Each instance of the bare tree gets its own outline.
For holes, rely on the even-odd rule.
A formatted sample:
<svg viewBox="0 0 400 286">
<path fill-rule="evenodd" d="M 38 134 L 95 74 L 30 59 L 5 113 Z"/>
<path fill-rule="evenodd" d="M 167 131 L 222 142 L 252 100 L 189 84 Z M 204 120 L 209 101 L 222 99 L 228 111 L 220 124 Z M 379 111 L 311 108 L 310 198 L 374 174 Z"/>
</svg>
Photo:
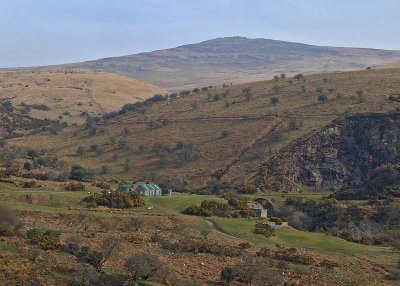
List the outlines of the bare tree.
<svg viewBox="0 0 400 286">
<path fill-rule="evenodd" d="M 299 80 L 303 79 L 305 77 L 301 74 L 298 74 L 294 76 L 294 79 Z"/>
<path fill-rule="evenodd" d="M 278 85 L 273 85 L 272 89 L 275 93 L 276 95 L 278 93 L 279 89 L 280 89 Z"/>
<path fill-rule="evenodd" d="M 243 89 L 242 90 L 242 91 L 244 94 L 247 101 L 249 101 L 252 93 L 252 89 L 251 87 L 247 87 Z"/>
<path fill-rule="evenodd" d="M 103 257 L 101 265 L 102 265 L 112 256 L 116 254 L 121 243 L 121 241 L 119 237 L 111 236 L 109 237 L 107 237 L 103 240 L 101 245 L 102 249 Z"/>
<path fill-rule="evenodd" d="M 150 278 L 155 275 L 162 266 L 162 264 L 159 259 L 155 256 L 143 253 L 144 254 L 136 254 L 132 255 L 126 260 L 124 264 L 124 268 L 129 272 L 131 281 L 135 281 L 140 278 L 141 279 L 146 280 Z"/>
<path fill-rule="evenodd" d="M 274 106 L 279 102 L 279 98 L 274 96 L 274 97 L 271 98 L 271 102 Z"/>
</svg>

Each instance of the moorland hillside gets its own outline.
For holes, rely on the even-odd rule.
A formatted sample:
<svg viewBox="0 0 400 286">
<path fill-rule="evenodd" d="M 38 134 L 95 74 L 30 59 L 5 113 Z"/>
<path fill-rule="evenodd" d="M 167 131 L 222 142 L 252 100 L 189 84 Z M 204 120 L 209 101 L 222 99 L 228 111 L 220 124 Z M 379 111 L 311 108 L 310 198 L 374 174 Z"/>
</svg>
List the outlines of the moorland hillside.
<svg viewBox="0 0 400 286">
<path fill-rule="evenodd" d="M 45 71 L 29 72 L 0 72 L 0 99 L 2 102 L 9 101 L 18 109 L 31 116 L 40 119 L 50 119 L 71 122 L 80 122 L 84 121 L 83 116 L 86 114 L 93 116 L 117 110 L 125 104 L 143 100 L 159 93 L 165 94 L 165 90 L 144 82 L 130 78 L 113 74 L 94 72 L 68 72 L 59 70 L 49 72 Z"/>
<path fill-rule="evenodd" d="M 304 77 L 287 78 L 282 76 L 273 80 L 213 88 L 196 89 L 164 97 L 155 97 L 142 104 L 126 105 L 121 111 L 96 118 L 87 118 L 86 125 L 69 127 L 56 134 L 40 134 L 29 137 L 28 145 L 26 141 L 16 139 L 9 142 L 8 147 L 46 148 L 49 153 L 71 164 L 79 164 L 98 173 L 107 178 L 113 177 L 126 180 L 155 179 L 159 181 L 175 179 L 186 184 L 191 189 L 198 189 L 219 181 L 239 188 L 255 178 L 268 162 L 283 152 L 289 152 L 296 141 L 305 140 L 344 118 L 355 115 L 376 113 L 395 114 L 399 106 L 398 98 L 400 77 L 400 69 L 387 69 L 377 70 L 369 69 L 359 71 L 309 75 Z M 299 181 L 309 187 L 315 186 Z M 391 141 L 384 144 L 396 144 Z M 312 160 L 308 164 L 316 164 Z"/>
</svg>

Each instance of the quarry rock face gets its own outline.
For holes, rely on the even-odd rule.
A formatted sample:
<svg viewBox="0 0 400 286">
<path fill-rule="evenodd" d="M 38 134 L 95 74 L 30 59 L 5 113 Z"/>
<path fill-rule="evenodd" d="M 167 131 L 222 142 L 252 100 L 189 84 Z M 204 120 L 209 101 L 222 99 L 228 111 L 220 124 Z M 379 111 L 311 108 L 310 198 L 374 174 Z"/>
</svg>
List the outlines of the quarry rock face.
<svg viewBox="0 0 400 286">
<path fill-rule="evenodd" d="M 383 164 L 393 164 L 400 163 L 400 113 L 394 114 L 377 114 L 352 116 L 333 123 L 321 131 L 308 137 L 297 140 L 263 165 L 258 174 L 254 179 L 254 183 L 264 191 L 268 191 L 271 186 L 271 182 L 280 184 L 280 186 L 291 187 L 302 185 L 315 189 L 321 189 L 334 191 L 343 188 L 359 187 L 364 184 L 370 171 Z"/>
</svg>

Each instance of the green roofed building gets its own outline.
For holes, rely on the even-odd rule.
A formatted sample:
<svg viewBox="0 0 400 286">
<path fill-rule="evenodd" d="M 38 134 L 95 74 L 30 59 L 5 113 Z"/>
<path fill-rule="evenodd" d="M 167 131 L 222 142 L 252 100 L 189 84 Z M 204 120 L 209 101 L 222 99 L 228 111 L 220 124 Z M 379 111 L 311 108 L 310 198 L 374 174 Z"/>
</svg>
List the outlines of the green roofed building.
<svg viewBox="0 0 400 286">
<path fill-rule="evenodd" d="M 130 191 L 130 190 L 132 186 L 133 185 L 127 184 L 119 184 L 117 188 L 117 191 L 123 192 L 127 192 Z"/>
<path fill-rule="evenodd" d="M 152 182 L 137 182 L 132 186 L 132 190 L 138 192 L 141 196 L 150 197 L 155 197 L 162 196 L 162 189 L 156 184 Z"/>
<path fill-rule="evenodd" d="M 153 182 L 138 182 L 134 184 L 119 184 L 117 188 L 117 191 L 125 192 L 130 191 L 134 191 L 145 197 L 156 197 L 166 195 L 171 195 L 170 189 L 167 193 L 163 194 L 163 192 L 159 185 Z"/>
</svg>

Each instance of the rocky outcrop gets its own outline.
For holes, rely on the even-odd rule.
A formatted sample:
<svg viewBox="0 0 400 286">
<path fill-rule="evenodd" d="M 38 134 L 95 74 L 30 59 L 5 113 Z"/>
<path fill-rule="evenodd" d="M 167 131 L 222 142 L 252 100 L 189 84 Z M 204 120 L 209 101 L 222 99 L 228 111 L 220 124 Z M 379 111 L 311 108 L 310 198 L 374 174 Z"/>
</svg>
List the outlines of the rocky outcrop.
<svg viewBox="0 0 400 286">
<path fill-rule="evenodd" d="M 304 185 L 315 189 L 336 190 L 346 187 L 358 187 L 364 184 L 369 172 L 381 165 L 399 163 L 400 159 L 400 114 L 376 114 L 352 116 L 336 122 L 319 132 L 308 137 L 296 141 L 284 150 L 264 164 L 259 173 L 254 179 L 254 183 L 263 190 L 269 190 L 273 181 L 274 189 L 278 183 L 282 186 L 289 186 Z"/>
</svg>

